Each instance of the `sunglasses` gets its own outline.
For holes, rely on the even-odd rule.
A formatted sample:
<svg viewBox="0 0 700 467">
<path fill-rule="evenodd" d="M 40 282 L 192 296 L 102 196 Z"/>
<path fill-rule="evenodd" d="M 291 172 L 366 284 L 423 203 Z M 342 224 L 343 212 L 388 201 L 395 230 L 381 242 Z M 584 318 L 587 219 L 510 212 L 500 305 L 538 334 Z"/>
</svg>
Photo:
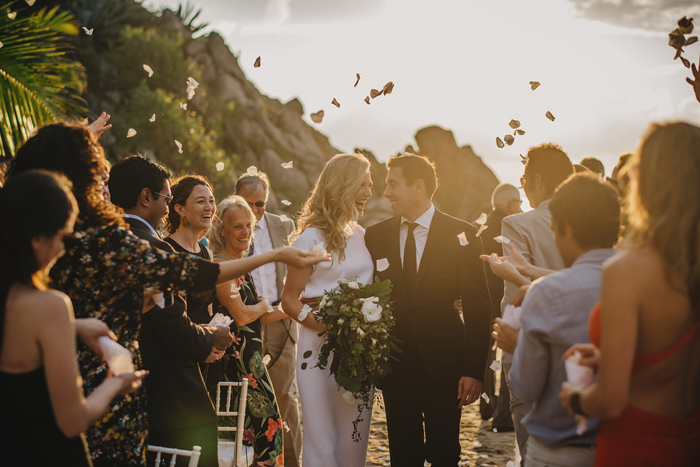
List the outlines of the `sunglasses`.
<svg viewBox="0 0 700 467">
<path fill-rule="evenodd" d="M 257 201 L 259 202 L 252 203 L 248 202 L 248 203 L 251 208 L 254 207 L 263 208 L 266 206 L 266 202 L 264 201 Z"/>
<path fill-rule="evenodd" d="M 168 195 L 161 193 L 158 192 L 154 193 L 154 196 L 161 196 L 165 198 L 169 202 L 173 200 L 173 196 Z"/>
</svg>

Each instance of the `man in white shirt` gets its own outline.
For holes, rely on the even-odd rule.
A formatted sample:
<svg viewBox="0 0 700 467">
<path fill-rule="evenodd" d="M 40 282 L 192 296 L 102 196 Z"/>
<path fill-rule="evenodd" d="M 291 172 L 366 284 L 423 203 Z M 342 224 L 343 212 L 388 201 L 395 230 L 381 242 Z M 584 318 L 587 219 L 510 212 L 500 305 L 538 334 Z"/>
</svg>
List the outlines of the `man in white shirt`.
<svg viewBox="0 0 700 467">
<path fill-rule="evenodd" d="M 288 467 L 297 467 L 300 463 L 302 440 L 299 400 L 296 394 L 295 372 L 296 364 L 296 346 L 299 334 L 299 324 L 291 320 L 284 319 L 263 325 L 263 354 L 269 354 L 271 359 L 267 366 L 273 385 L 281 417 L 289 429 L 284 432 L 284 464 Z M 255 214 L 257 222 L 250 254 L 259 254 L 287 244 L 287 238 L 294 229 L 294 223 L 289 219 L 265 212 L 269 194 L 269 179 L 262 171 L 254 175 L 243 174 L 237 181 L 235 193 L 246 200 Z M 266 297 L 272 304 L 278 304 L 284 285 L 287 268 L 284 263 L 269 263 L 251 272 L 258 295 Z"/>
</svg>

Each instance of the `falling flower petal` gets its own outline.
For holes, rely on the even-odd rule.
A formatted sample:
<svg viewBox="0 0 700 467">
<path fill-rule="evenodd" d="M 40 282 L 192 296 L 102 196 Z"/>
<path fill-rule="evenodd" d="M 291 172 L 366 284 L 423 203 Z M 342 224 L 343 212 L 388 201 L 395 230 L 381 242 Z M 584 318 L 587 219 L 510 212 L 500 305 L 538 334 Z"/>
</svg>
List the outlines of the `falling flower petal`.
<svg viewBox="0 0 700 467">
<path fill-rule="evenodd" d="M 334 97 L 331 103 L 337 107 L 340 108 L 340 104 Z"/>
<path fill-rule="evenodd" d="M 370 97 L 373 99 L 377 97 L 382 94 L 382 92 L 376 89 L 371 89 L 370 93 Z"/>
<path fill-rule="evenodd" d="M 308 250 L 308 253 L 315 257 L 326 256 L 327 252 L 323 243 L 317 243 L 315 246 Z"/>
<path fill-rule="evenodd" d="M 555 119 L 555 118 L 551 112 L 549 111 L 546 112 L 546 117 L 552 121 L 556 120 Z"/>
<path fill-rule="evenodd" d="M 476 223 L 480 225 L 484 225 L 487 222 L 488 218 L 488 217 L 486 213 L 482 213 L 479 217 L 475 222 Z"/>
<path fill-rule="evenodd" d="M 669 33 L 669 43 L 668 45 L 676 49 L 679 49 L 686 45 L 686 40 L 683 34 L 677 29 Z"/>
<path fill-rule="evenodd" d="M 187 84 L 188 86 L 192 86 L 196 88 L 200 85 L 199 84 L 194 78 L 190 77 L 188 77 L 187 80 Z"/>
<path fill-rule="evenodd" d="M 325 111 L 321 110 L 319 111 L 311 114 L 310 117 L 313 122 L 319 124 L 322 122 L 324 116 L 324 112 Z"/>
<path fill-rule="evenodd" d="M 510 239 L 504 236 L 500 235 L 501 236 L 494 237 L 494 240 L 499 243 L 507 245 L 510 245 L 511 241 Z"/>
<path fill-rule="evenodd" d="M 518 130 L 515 130 L 514 134 L 523 135 L 525 134 L 525 131 L 521 129 L 516 129 Z"/>
<path fill-rule="evenodd" d="M 258 171 L 257 167 L 255 166 L 249 166 L 246 172 L 249 176 L 253 176 L 257 175 Z"/>
<path fill-rule="evenodd" d="M 187 110 L 187 103 L 180 103 L 180 108 L 184 110 Z"/>
<path fill-rule="evenodd" d="M 494 371 L 498 371 L 502 369 L 501 363 L 499 360 L 495 360 L 491 362 L 490 369 Z"/>
<path fill-rule="evenodd" d="M 280 218 L 280 220 L 284 223 L 288 222 L 291 220 L 285 215 L 281 215 Z"/>
<path fill-rule="evenodd" d="M 376 267 L 377 272 L 382 272 L 389 268 L 389 264 L 388 259 L 384 258 L 377 260 Z"/>
<path fill-rule="evenodd" d="M 509 126 L 514 129 L 516 129 L 520 127 L 520 122 L 516 120 L 512 119 L 509 123 Z"/>
<path fill-rule="evenodd" d="M 86 28 L 87 27 L 82 27 L 86 35 L 91 36 L 93 34 L 94 28 L 90 29 Z"/>
<path fill-rule="evenodd" d="M 684 17 L 680 19 L 677 23 L 679 32 L 683 34 L 688 34 L 692 33 L 694 27 L 693 24 L 693 18 L 687 18 L 685 15 Z"/>
<path fill-rule="evenodd" d="M 149 122 L 154 122 L 156 119 L 156 114 L 153 114 L 151 118 L 150 117 Z"/>
<path fill-rule="evenodd" d="M 476 235 L 476 237 L 479 237 L 483 231 L 487 229 L 488 227 L 488 226 L 484 224 L 485 225 L 481 225 Z"/>
<path fill-rule="evenodd" d="M 281 200 L 281 203 L 286 206 L 291 206 L 292 203 L 288 200 Z"/>
<path fill-rule="evenodd" d="M 216 169 L 217 171 L 221 171 L 224 170 L 225 166 L 224 162 L 218 162 L 216 165 Z"/>
<path fill-rule="evenodd" d="M 683 53 L 683 49 L 682 48 L 678 48 L 674 57 L 674 61 L 675 60 L 682 56 L 680 55 Z"/>
<path fill-rule="evenodd" d="M 199 86 L 199 83 L 193 78 L 192 77 L 188 77 L 187 82 L 187 87 L 186 91 L 188 96 L 188 100 L 190 100 L 194 97 L 195 93 L 195 89 Z"/>
<path fill-rule="evenodd" d="M 508 134 L 509 135 L 505 135 L 504 138 L 505 143 L 509 145 L 512 145 L 514 141 L 514 137 L 512 135 Z"/>
<path fill-rule="evenodd" d="M 297 318 L 298 321 L 304 321 L 308 315 L 312 310 L 310 306 L 306 303 L 302 308 L 302 309 Z"/>
<path fill-rule="evenodd" d="M 490 399 L 488 395 L 486 393 L 482 393 L 481 397 L 484 399 L 487 404 L 490 403 Z M 475 442 L 475 447 L 477 447 L 476 444 Z"/>
<path fill-rule="evenodd" d="M 501 137 L 497 137 L 496 140 L 496 144 L 498 148 L 503 148 L 505 146 L 503 142 L 500 138 Z"/>
<path fill-rule="evenodd" d="M 148 65 L 147 64 L 143 64 L 143 68 L 148 74 L 148 76 L 149 78 L 153 76 L 154 72 L 152 68 Z"/>
<path fill-rule="evenodd" d="M 693 37 L 689 37 L 686 41 L 686 46 L 689 45 L 690 45 L 698 41 L 698 37 L 696 36 L 691 36 Z"/>
<path fill-rule="evenodd" d="M 260 56 L 255 60 L 254 67 L 257 68 L 261 66 L 261 58 Z"/>
<path fill-rule="evenodd" d="M 530 81 L 529 83 L 531 87 L 531 90 L 536 90 L 540 85 L 540 83 L 536 81 Z"/>
<path fill-rule="evenodd" d="M 364 100 L 365 103 L 369 105 L 370 105 L 370 97 L 368 96 L 366 96 Z"/>
<path fill-rule="evenodd" d="M 178 151 L 181 155 L 183 152 L 182 147 L 182 143 L 176 140 L 174 140 L 175 143 L 178 149 Z"/>
<path fill-rule="evenodd" d="M 16 12 L 11 12 L 7 14 L 9 15 L 8 16 L 10 20 L 14 20 L 17 14 Z"/>
<path fill-rule="evenodd" d="M 394 83 L 390 81 L 383 87 L 382 92 L 385 96 L 386 95 L 390 94 L 393 90 L 394 86 Z"/>
<path fill-rule="evenodd" d="M 690 61 L 683 57 L 680 57 L 681 60 L 683 64 L 686 68 L 690 68 Z"/>
<path fill-rule="evenodd" d="M 524 165 L 526 165 L 527 161 L 527 157 L 521 155 L 523 154 L 520 154 L 520 155 L 521 159 L 521 163 Z"/>
<path fill-rule="evenodd" d="M 462 246 L 467 246 L 469 243 L 466 237 L 466 235 L 464 231 L 457 236 L 460 244 Z"/>
<path fill-rule="evenodd" d="M 136 135 L 137 133 L 137 131 L 135 129 L 131 128 L 129 128 L 127 134 L 127 138 L 130 138 Z"/>
<path fill-rule="evenodd" d="M 285 169 L 292 169 L 293 167 L 293 161 L 289 161 L 291 162 L 283 163 L 280 165 Z"/>
<path fill-rule="evenodd" d="M 355 85 L 354 83 L 354 87 L 358 87 L 356 86 L 358 85 L 361 78 L 359 73 L 356 73 L 356 80 L 357 78 Z"/>
</svg>

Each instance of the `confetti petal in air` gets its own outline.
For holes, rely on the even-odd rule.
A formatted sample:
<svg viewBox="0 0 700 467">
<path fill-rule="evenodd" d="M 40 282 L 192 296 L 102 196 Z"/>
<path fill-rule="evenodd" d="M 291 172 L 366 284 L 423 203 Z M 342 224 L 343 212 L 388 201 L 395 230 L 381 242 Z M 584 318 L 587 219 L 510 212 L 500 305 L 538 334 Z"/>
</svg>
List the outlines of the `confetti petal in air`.
<svg viewBox="0 0 700 467">
<path fill-rule="evenodd" d="M 150 117 L 149 122 L 154 122 L 156 119 L 156 114 L 153 114 L 151 118 Z"/>
<path fill-rule="evenodd" d="M 331 103 L 337 107 L 340 108 L 340 104 L 334 97 Z"/>
<path fill-rule="evenodd" d="M 674 60 L 675 60 L 679 58 L 683 52 L 682 48 L 680 48 L 676 50 L 676 55 L 675 53 Z"/>
<path fill-rule="evenodd" d="M 526 165 L 527 161 L 527 157 L 521 155 L 523 154 L 520 154 L 520 155 L 521 159 L 521 163 L 524 165 Z"/>
<path fill-rule="evenodd" d="M 249 166 L 246 172 L 249 176 L 253 176 L 257 175 L 258 171 L 257 167 L 255 166 Z"/>
<path fill-rule="evenodd" d="M 680 57 L 681 60 L 683 64 L 686 68 L 690 68 L 690 61 L 683 57 Z"/>
<path fill-rule="evenodd" d="M 530 81 L 529 83 L 531 87 L 531 90 L 536 90 L 540 85 L 540 83 L 536 81 Z"/>
<path fill-rule="evenodd" d="M 136 135 L 137 133 L 137 131 L 135 129 L 131 128 L 129 128 L 127 134 L 127 138 L 130 138 Z"/>
<path fill-rule="evenodd" d="M 698 41 L 698 37 L 696 36 L 691 36 L 693 37 L 689 37 L 686 41 L 686 46 L 690 45 Z"/>
<path fill-rule="evenodd" d="M 240 289 L 241 288 L 236 285 L 235 281 L 232 281 L 230 287 L 230 297 L 232 298 L 236 298 L 240 296 L 239 291 Z"/>
<path fill-rule="evenodd" d="M 316 257 L 323 256 L 327 255 L 327 252 L 323 243 L 318 243 L 315 245 L 309 251 L 308 249 L 308 253 Z"/>
<path fill-rule="evenodd" d="M 504 140 L 506 144 L 511 145 L 514 143 L 514 136 L 509 134 L 504 136 Z"/>
<path fill-rule="evenodd" d="M 484 224 L 485 225 L 481 225 L 476 235 L 478 237 L 480 236 L 482 232 L 488 228 L 488 226 Z"/>
<path fill-rule="evenodd" d="M 174 140 L 175 143 L 178 149 L 178 152 L 181 154 L 183 154 L 182 143 L 177 140 Z"/>
<path fill-rule="evenodd" d="M 520 127 L 520 122 L 516 120 L 512 119 L 509 123 L 509 126 L 514 129 L 516 129 Z"/>
<path fill-rule="evenodd" d="M 361 78 L 359 73 L 357 73 L 356 76 L 356 84 L 355 82 L 354 87 L 358 87 L 356 86 L 358 85 Z"/>
<path fill-rule="evenodd" d="M 288 200 L 282 200 L 281 203 L 286 206 L 290 206 L 293 204 Z"/>
<path fill-rule="evenodd" d="M 254 67 L 257 68 L 261 66 L 261 58 L 260 56 L 255 60 Z"/>
<path fill-rule="evenodd" d="M 195 89 L 199 86 L 199 84 L 194 78 L 190 77 L 188 77 L 187 82 L 187 86 L 186 91 L 188 96 L 188 100 L 190 100 L 194 97 L 195 93 Z"/>
<path fill-rule="evenodd" d="M 457 236 L 460 244 L 462 246 L 467 246 L 469 243 L 466 237 L 466 235 L 464 231 Z"/>
<path fill-rule="evenodd" d="M 218 162 L 216 165 L 216 169 L 217 171 L 221 171 L 224 170 L 225 166 L 224 162 Z"/>
<path fill-rule="evenodd" d="M 17 14 L 16 12 L 11 12 L 7 14 L 9 15 L 8 16 L 10 20 L 14 20 Z"/>
<path fill-rule="evenodd" d="M 382 92 L 384 95 L 388 95 L 389 94 L 393 91 L 394 85 L 394 83 L 390 81 L 383 87 Z"/>
<path fill-rule="evenodd" d="M 552 121 L 555 121 L 555 116 L 554 118 L 553 114 L 549 111 L 546 112 L 546 117 Z"/>
<path fill-rule="evenodd" d="M 291 220 L 285 215 L 282 215 L 281 214 L 280 219 L 283 222 L 287 222 Z"/>
<path fill-rule="evenodd" d="M 324 112 L 325 111 L 321 110 L 319 111 L 311 114 L 310 117 L 313 122 L 319 124 L 322 122 L 324 116 Z"/>
<path fill-rule="evenodd" d="M 153 76 L 154 72 L 152 68 L 148 65 L 147 64 L 143 64 L 143 68 L 148 74 L 148 76 L 149 78 Z"/>
<path fill-rule="evenodd" d="M 510 245 L 511 241 L 510 239 L 506 237 L 501 235 L 501 236 L 494 237 L 494 240 L 499 243 L 507 245 Z"/>
<path fill-rule="evenodd" d="M 94 30 L 94 28 L 90 29 L 86 28 L 87 27 L 82 27 L 86 35 L 91 36 L 93 34 Z"/>
<path fill-rule="evenodd" d="M 389 264 L 388 259 L 384 258 L 377 260 L 376 267 L 377 272 L 382 272 L 389 268 Z"/>
<path fill-rule="evenodd" d="M 370 92 L 370 97 L 373 99 L 381 95 L 382 93 L 383 92 L 376 89 L 371 89 Z"/>
<path fill-rule="evenodd" d="M 499 360 L 495 360 L 491 362 L 490 369 L 493 371 L 498 371 L 502 369 L 501 363 Z"/>
<path fill-rule="evenodd" d="M 488 395 L 486 393 L 482 393 L 481 397 L 484 399 L 487 404 L 491 403 L 490 402 L 490 399 Z M 477 447 L 476 444 L 477 443 L 474 443 L 475 447 Z"/>
<path fill-rule="evenodd" d="M 515 130 L 514 134 L 523 135 L 525 134 L 525 131 L 521 129 L 516 129 L 518 130 Z"/>
<path fill-rule="evenodd" d="M 310 306 L 306 304 L 302 307 L 302 309 L 297 318 L 299 322 L 300 321 L 304 321 L 309 314 L 312 310 Z"/>
<path fill-rule="evenodd" d="M 364 102 L 368 105 L 370 105 L 370 97 L 368 96 L 366 96 L 364 100 Z"/>
<path fill-rule="evenodd" d="M 677 23 L 679 32 L 683 34 L 691 34 L 694 28 L 693 23 L 693 18 L 687 18 L 685 15 L 684 17 L 680 19 Z"/>
<path fill-rule="evenodd" d="M 670 46 L 676 49 L 680 49 L 686 45 L 686 40 L 683 34 L 677 29 L 669 33 L 669 46 Z"/>
<path fill-rule="evenodd" d="M 293 161 L 289 161 L 291 162 L 283 163 L 280 165 L 285 169 L 292 169 L 293 167 Z"/>
<path fill-rule="evenodd" d="M 498 148 L 503 148 L 505 146 L 503 142 L 500 138 L 501 137 L 497 137 L 496 140 L 496 144 Z"/>
<path fill-rule="evenodd" d="M 187 110 L 187 103 L 180 103 L 180 108 L 184 110 Z"/>
<path fill-rule="evenodd" d="M 487 214 L 484 213 L 483 212 L 475 222 L 476 223 L 479 225 L 483 225 L 487 222 L 488 218 Z"/>
</svg>

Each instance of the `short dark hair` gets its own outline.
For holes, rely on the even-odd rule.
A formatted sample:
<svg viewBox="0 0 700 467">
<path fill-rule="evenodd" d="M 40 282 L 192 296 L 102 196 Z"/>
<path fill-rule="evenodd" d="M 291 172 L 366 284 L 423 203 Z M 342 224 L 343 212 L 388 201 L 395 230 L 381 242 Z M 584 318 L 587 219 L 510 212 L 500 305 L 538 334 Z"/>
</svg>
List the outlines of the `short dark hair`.
<svg viewBox="0 0 700 467">
<path fill-rule="evenodd" d="M 418 179 L 423 180 L 427 193 L 431 199 L 439 186 L 434 162 L 423 156 L 410 154 L 412 155 L 400 155 L 391 157 L 387 163 L 387 168 L 401 168 L 403 176 L 406 180 L 407 186 L 412 186 Z"/>
<path fill-rule="evenodd" d="M 528 151 L 527 159 L 525 167 L 525 172 L 526 178 L 539 174 L 544 184 L 547 196 L 551 196 L 559 185 L 570 176 L 574 173 L 574 168 L 568 156 L 559 145 L 552 143 L 545 143 L 531 147 Z"/>
<path fill-rule="evenodd" d="M 605 169 L 603 163 L 599 160 L 595 158 L 591 157 L 585 157 L 579 164 L 583 166 L 595 173 L 597 173 L 603 176 L 605 175 Z"/>
<path fill-rule="evenodd" d="M 187 200 L 191 194 L 195 186 L 201 185 L 209 188 L 212 193 L 214 193 L 214 189 L 206 177 L 195 174 L 181 176 L 174 181 L 171 188 L 173 198 L 169 204 L 169 211 L 167 216 L 166 229 L 169 234 L 174 234 L 179 228 L 181 221 L 180 215 L 175 211 L 174 206 L 178 204 L 184 206 Z"/>
<path fill-rule="evenodd" d="M 134 155 L 120 160 L 112 166 L 108 183 L 112 203 L 124 209 L 129 209 L 136 206 L 140 195 L 144 188 L 148 188 L 155 199 L 158 199 L 159 191 L 163 189 L 165 182 L 171 178 L 171 173 L 165 168 L 145 157 L 138 155 Z"/>
<path fill-rule="evenodd" d="M 551 199 L 549 207 L 554 225 L 558 230 L 560 234 L 565 234 L 567 224 L 572 228 L 574 237 L 580 246 L 587 249 L 604 248 L 613 248 L 618 238 L 620 226 L 620 205 L 618 197 L 614 190 L 596 175 L 591 173 L 579 173 L 571 176 L 560 185 Z"/>
</svg>

